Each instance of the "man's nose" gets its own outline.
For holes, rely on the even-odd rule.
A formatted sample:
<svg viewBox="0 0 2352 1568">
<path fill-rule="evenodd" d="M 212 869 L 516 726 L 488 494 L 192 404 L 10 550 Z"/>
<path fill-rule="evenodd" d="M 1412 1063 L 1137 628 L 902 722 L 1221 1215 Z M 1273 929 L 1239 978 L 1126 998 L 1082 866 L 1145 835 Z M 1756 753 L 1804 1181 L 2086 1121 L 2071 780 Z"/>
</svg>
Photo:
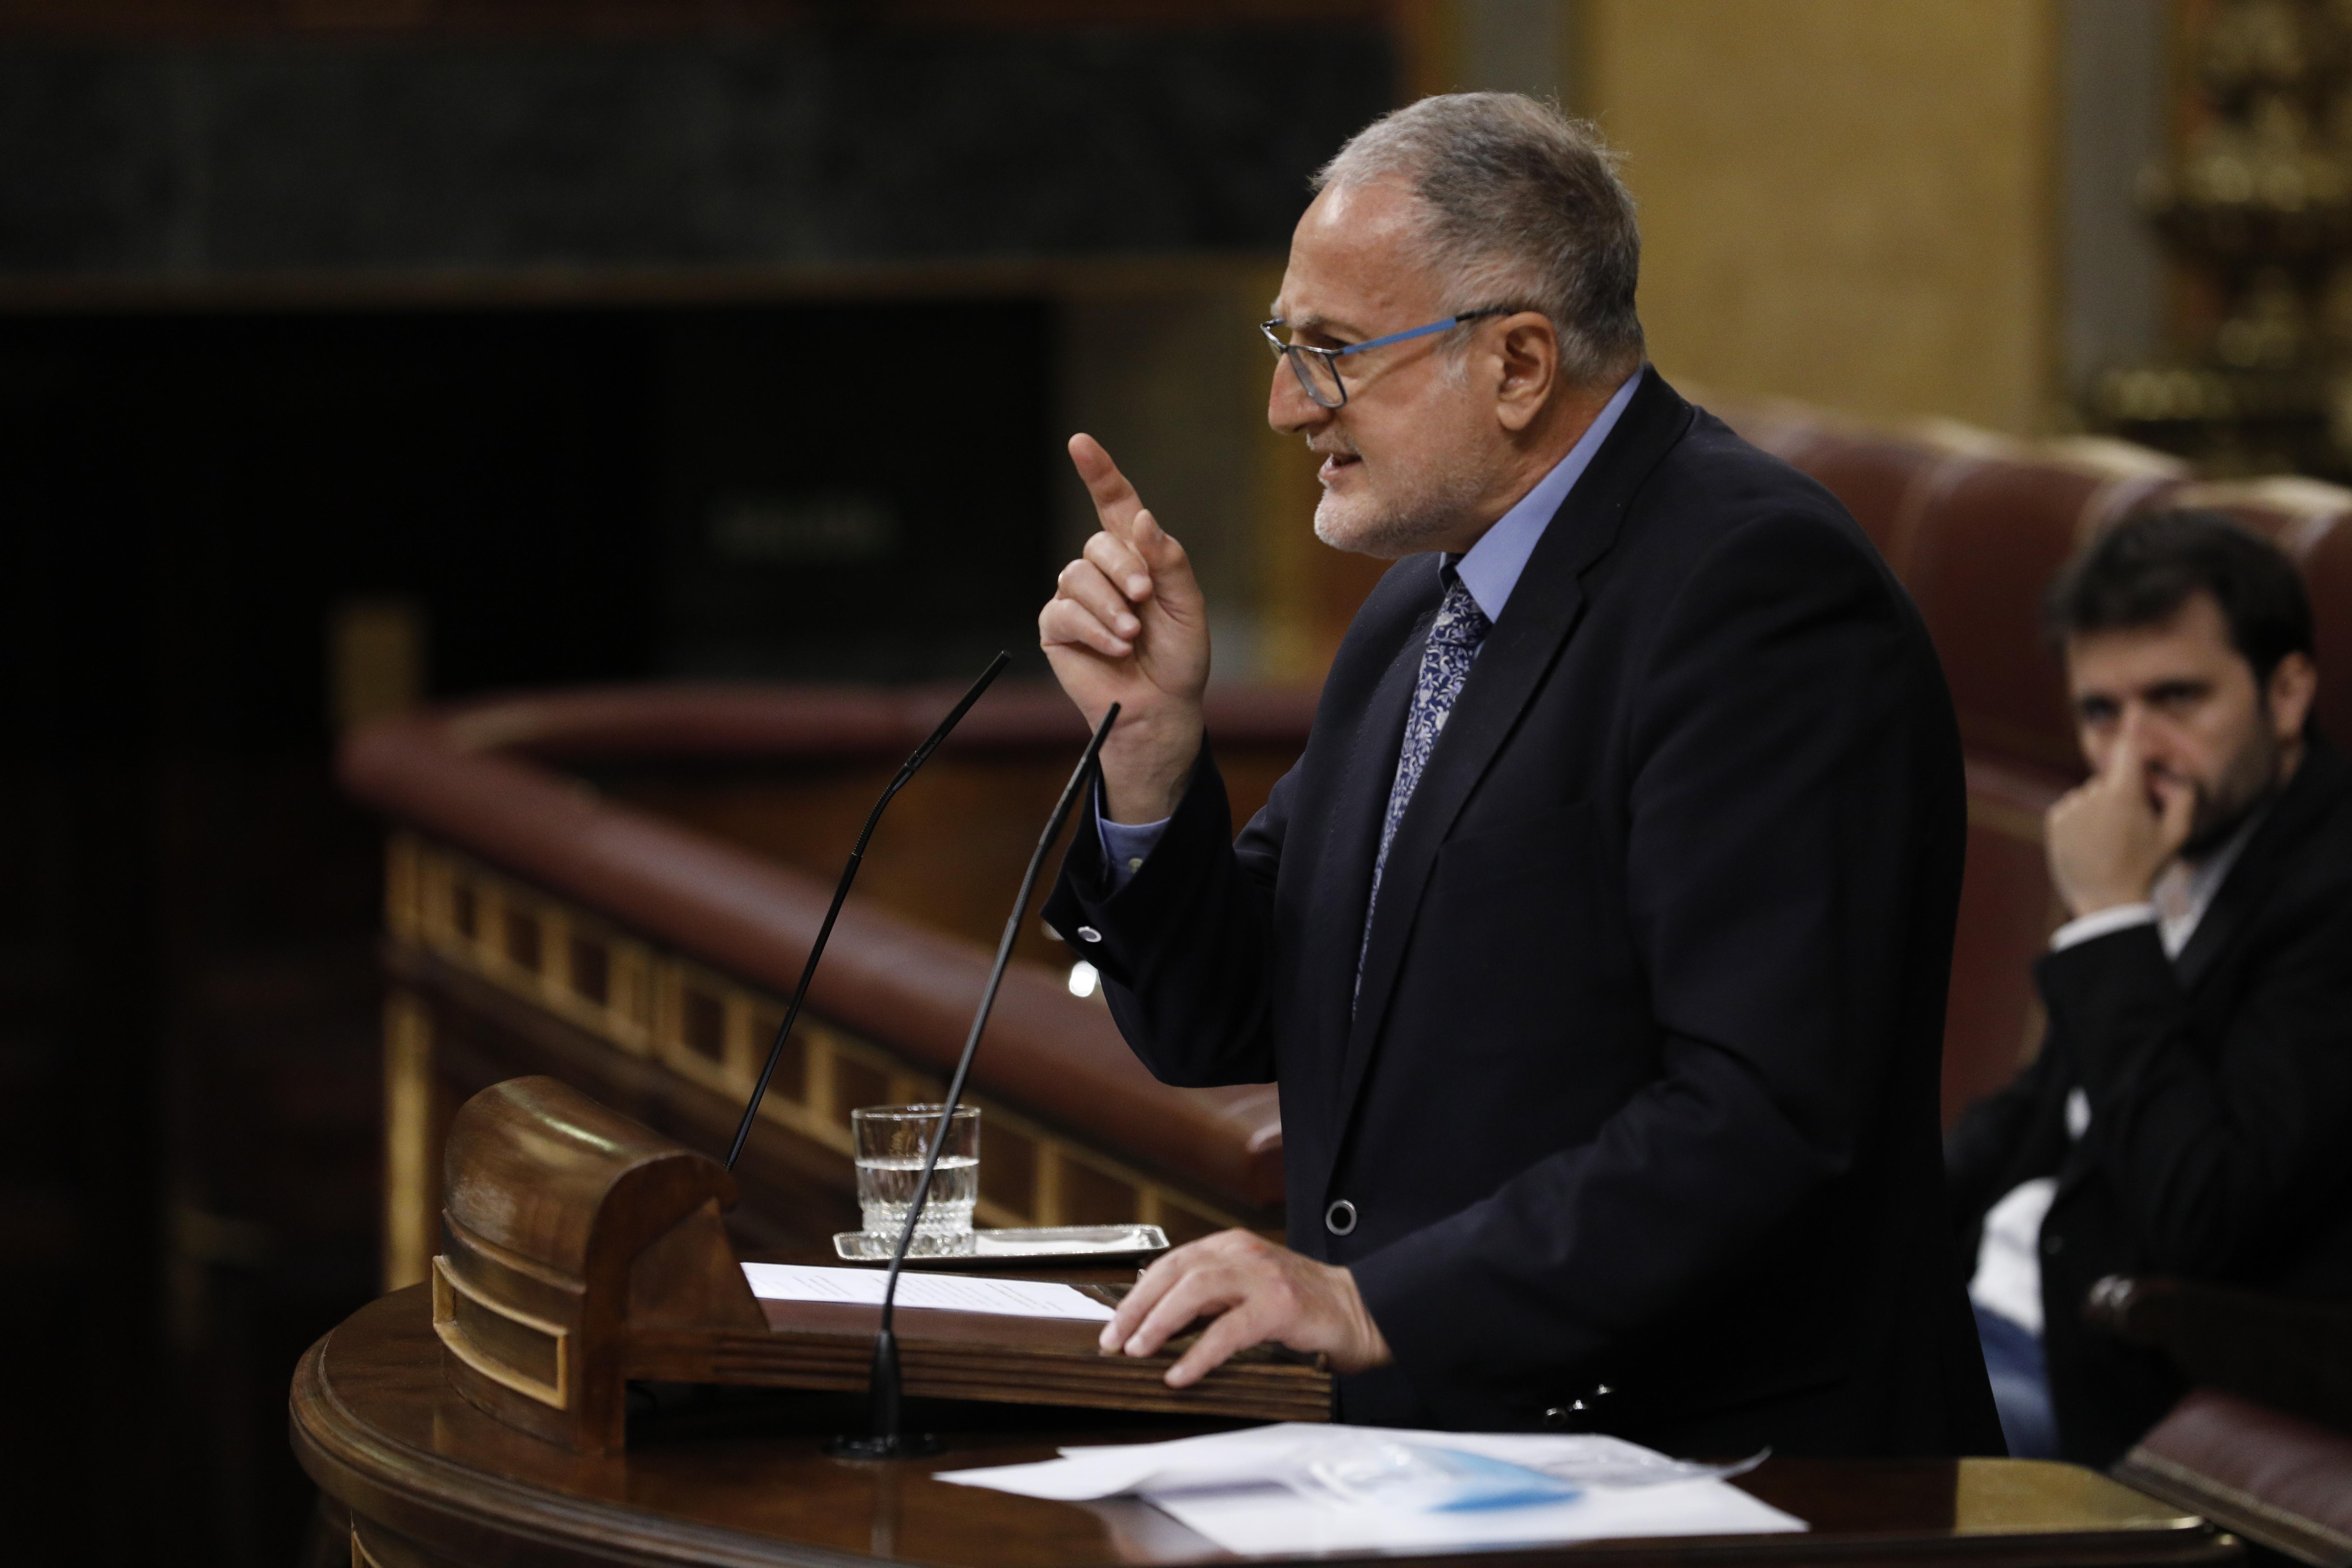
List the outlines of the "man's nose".
<svg viewBox="0 0 2352 1568">
<path fill-rule="evenodd" d="M 1328 423 L 1334 413 L 1309 398 L 1286 361 L 1276 359 L 1269 392 L 1267 419 L 1271 427 L 1286 435 L 1307 434 Z"/>
<path fill-rule="evenodd" d="M 2136 745 L 2144 767 L 2149 771 L 2173 771 L 2176 752 L 2174 731 L 2158 710 L 2144 701 L 2134 700 L 2126 703 L 2118 731 L 2118 740 L 2128 737 Z"/>
</svg>

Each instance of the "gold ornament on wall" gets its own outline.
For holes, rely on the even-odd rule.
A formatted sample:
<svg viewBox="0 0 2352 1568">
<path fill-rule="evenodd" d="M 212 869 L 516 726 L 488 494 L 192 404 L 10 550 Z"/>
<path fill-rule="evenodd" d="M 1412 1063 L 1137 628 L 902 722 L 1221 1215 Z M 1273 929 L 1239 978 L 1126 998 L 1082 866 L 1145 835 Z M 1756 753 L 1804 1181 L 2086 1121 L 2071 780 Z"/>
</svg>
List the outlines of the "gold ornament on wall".
<svg viewBox="0 0 2352 1568">
<path fill-rule="evenodd" d="M 2137 195 L 2168 251 L 2173 277 L 2173 353 L 2162 363 L 2109 370 L 2093 386 L 2086 413 L 2094 424 L 2188 458 L 2216 475 L 2291 470 L 2352 478 L 2352 0 L 2205 0 L 2183 7 L 2181 98 L 2172 155 L 2143 172 Z"/>
</svg>

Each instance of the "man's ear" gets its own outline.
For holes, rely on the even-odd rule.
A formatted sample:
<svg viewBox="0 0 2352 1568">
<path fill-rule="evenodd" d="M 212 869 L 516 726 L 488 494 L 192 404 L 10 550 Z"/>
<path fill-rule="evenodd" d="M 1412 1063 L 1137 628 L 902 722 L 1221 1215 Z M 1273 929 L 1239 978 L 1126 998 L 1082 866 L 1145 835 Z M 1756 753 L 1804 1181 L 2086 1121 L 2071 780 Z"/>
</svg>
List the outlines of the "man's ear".
<svg viewBox="0 0 2352 1568">
<path fill-rule="evenodd" d="M 1496 361 L 1496 395 L 1497 417 L 1505 428 L 1517 434 L 1531 426 L 1559 388 L 1559 344 L 1551 321 L 1538 312 L 1522 311 L 1502 319 Z"/>
<path fill-rule="evenodd" d="M 2308 656 L 2298 651 L 2286 654 L 2273 670 L 2267 687 L 2268 706 L 2276 738 L 2284 743 L 2302 737 L 2315 694 L 2318 678 L 2315 664 Z"/>
</svg>

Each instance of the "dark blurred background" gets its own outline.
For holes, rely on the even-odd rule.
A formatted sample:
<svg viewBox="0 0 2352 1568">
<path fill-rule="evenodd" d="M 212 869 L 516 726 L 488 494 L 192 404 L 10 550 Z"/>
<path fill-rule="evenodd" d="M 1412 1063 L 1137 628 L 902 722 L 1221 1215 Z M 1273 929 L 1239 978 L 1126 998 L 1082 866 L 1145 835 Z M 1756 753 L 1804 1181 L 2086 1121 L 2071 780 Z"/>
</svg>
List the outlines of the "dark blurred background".
<svg viewBox="0 0 2352 1568">
<path fill-rule="evenodd" d="M 962 679 L 1002 646 L 1034 668 L 1034 611 L 1061 558 L 1072 356 L 1100 369 L 1172 342 L 1199 297 L 1265 285 L 1318 159 L 1394 98 L 1389 18 L 1372 5 L 1245 6 L 201 4 L 0 7 L 0 1225 L 9 1558 L 290 1564 L 312 1496 L 285 1443 L 285 1386 L 300 1351 L 379 1289 L 379 826 L 339 796 L 331 761 L 340 729 L 418 700 L 646 677 Z M 1241 415 L 1257 395 L 1233 359 L 1212 359 Z"/>
</svg>

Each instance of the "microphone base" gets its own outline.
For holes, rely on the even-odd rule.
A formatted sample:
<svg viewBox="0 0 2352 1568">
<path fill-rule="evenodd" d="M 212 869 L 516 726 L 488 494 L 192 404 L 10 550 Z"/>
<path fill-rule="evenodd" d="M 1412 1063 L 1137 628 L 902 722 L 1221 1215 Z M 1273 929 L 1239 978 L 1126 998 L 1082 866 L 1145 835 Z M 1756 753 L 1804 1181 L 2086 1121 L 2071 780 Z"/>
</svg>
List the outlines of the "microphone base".
<svg viewBox="0 0 2352 1568">
<path fill-rule="evenodd" d="M 867 1434 L 861 1436 L 839 1435 L 828 1440 L 824 1450 L 830 1457 L 859 1460 L 883 1460 L 927 1457 L 945 1451 L 946 1444 L 935 1435 L 906 1433 L 902 1428 L 902 1383 L 896 1334 L 887 1325 L 877 1331 L 869 1384 L 870 1411 Z"/>
<path fill-rule="evenodd" d="M 931 1457 L 946 1451 L 947 1444 L 935 1434 L 897 1434 L 865 1436 L 838 1435 L 827 1440 L 823 1450 L 830 1458 L 871 1461 Z"/>
</svg>

